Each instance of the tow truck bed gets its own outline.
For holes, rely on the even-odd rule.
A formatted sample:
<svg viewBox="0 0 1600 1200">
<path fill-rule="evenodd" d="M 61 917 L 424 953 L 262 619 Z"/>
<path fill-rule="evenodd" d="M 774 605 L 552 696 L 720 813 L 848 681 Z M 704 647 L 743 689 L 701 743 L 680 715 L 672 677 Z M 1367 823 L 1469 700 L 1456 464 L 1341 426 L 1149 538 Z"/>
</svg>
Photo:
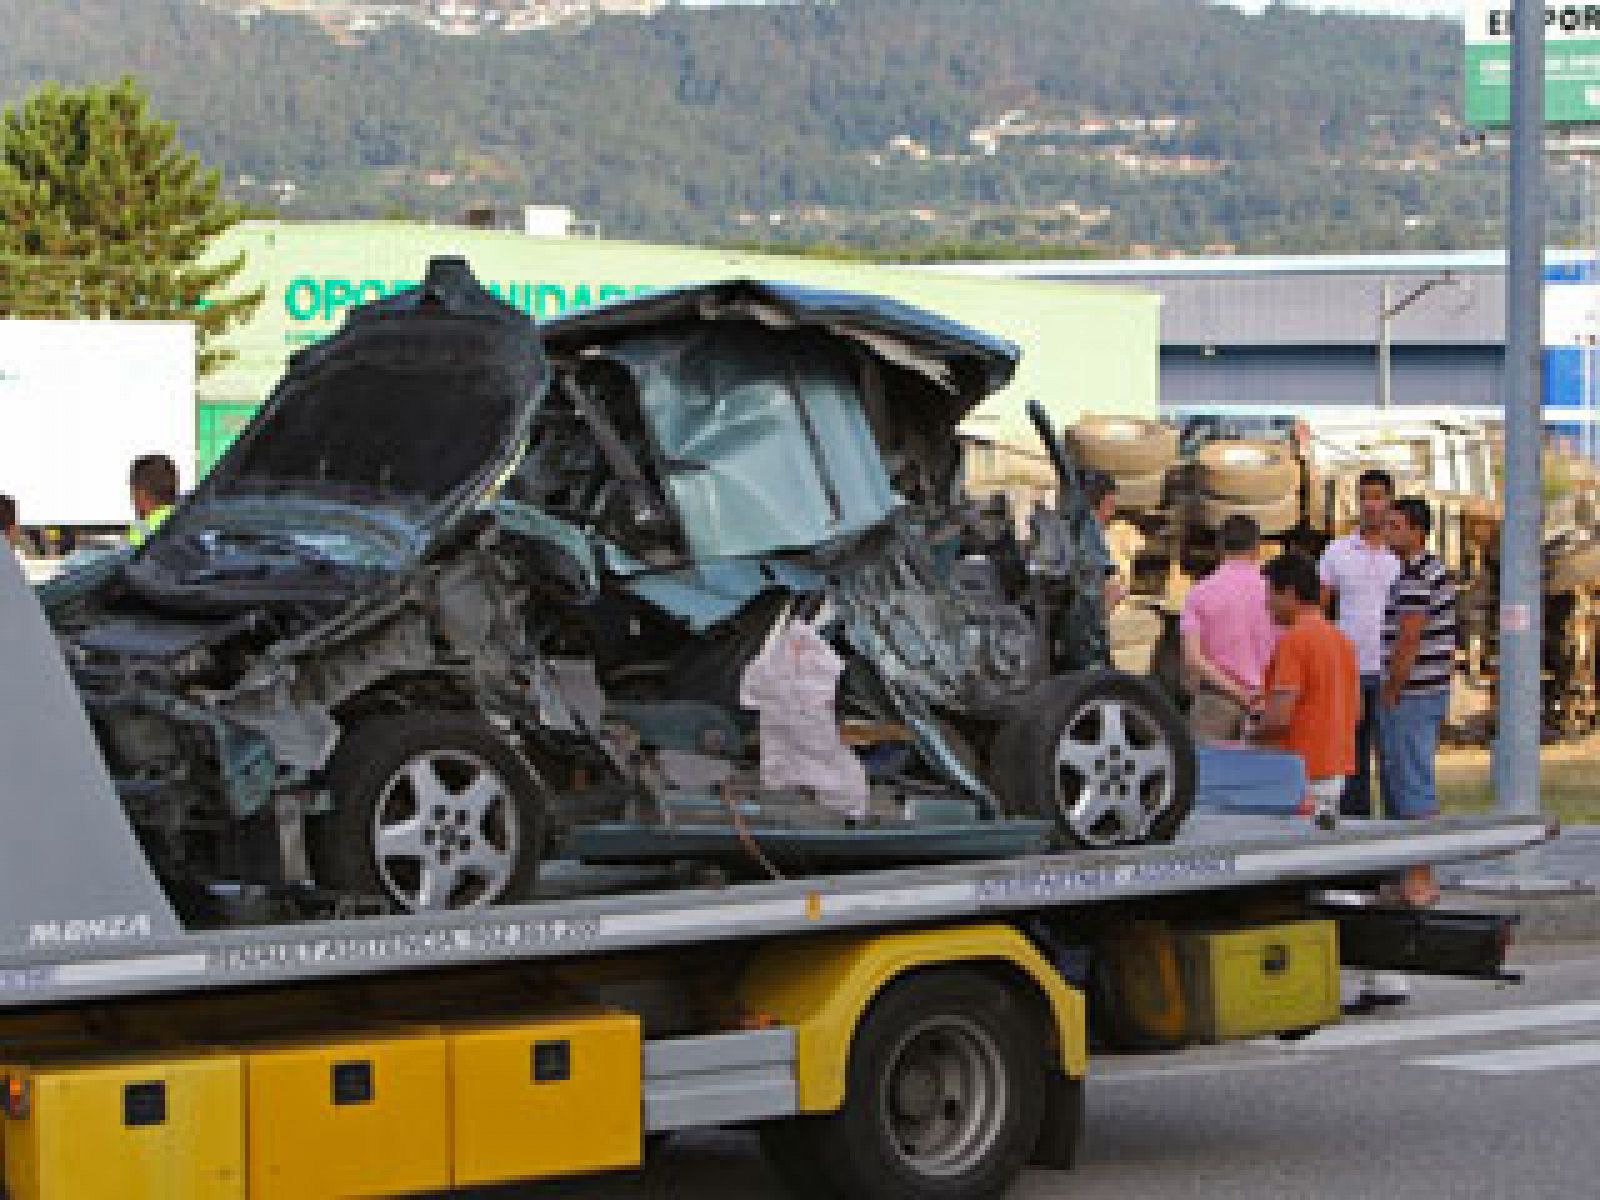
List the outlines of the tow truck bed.
<svg viewBox="0 0 1600 1200">
<path fill-rule="evenodd" d="M 1005 917 L 1156 900 L 1162 897 L 1289 886 L 1310 889 L 1357 885 L 1411 866 L 1503 855 L 1547 839 L 1546 823 L 1525 819 L 1448 819 L 1405 825 L 1352 826 L 1335 833 L 1312 833 L 1303 823 L 1239 817 L 1201 817 L 1183 842 L 1169 846 L 723 886 L 659 888 L 620 895 L 574 896 L 488 910 L 191 933 L 132 942 L 117 938 L 130 932 L 109 922 L 40 923 L 31 931 L 28 951 L 0 956 L 0 1009 L 158 993 L 285 983 L 497 962 L 562 959 L 675 946 Z M 581 892 L 587 880 L 576 871 L 564 890 Z M 616 886 L 617 873 L 597 873 L 595 886 Z M 120 921 L 138 932 L 138 916 Z"/>
</svg>

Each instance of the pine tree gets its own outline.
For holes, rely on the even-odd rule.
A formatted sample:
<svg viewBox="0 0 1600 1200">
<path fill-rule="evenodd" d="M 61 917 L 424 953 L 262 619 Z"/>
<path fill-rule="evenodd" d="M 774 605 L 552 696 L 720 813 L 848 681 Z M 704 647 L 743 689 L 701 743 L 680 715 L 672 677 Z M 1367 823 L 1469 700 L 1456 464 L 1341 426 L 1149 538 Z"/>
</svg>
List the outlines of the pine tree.
<svg viewBox="0 0 1600 1200">
<path fill-rule="evenodd" d="M 180 144 L 174 124 L 156 118 L 140 85 L 126 76 L 116 84 L 70 89 L 52 83 L 35 92 L 0 119 L 0 317 L 158 319 L 193 320 L 200 340 L 199 371 L 211 371 L 231 357 L 214 339 L 254 313 L 263 293 L 225 294 L 245 263 L 241 254 L 223 262 L 206 260 L 211 242 L 241 219 L 241 209 L 222 198 L 220 177 Z"/>
</svg>

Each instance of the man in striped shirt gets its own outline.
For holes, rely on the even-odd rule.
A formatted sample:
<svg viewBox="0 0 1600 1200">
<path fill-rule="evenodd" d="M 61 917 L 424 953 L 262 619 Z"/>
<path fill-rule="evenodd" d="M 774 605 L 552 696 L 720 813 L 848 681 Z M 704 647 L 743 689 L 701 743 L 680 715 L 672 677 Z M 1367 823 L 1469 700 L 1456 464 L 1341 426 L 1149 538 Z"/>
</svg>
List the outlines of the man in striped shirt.
<svg viewBox="0 0 1600 1200">
<path fill-rule="evenodd" d="M 1387 517 L 1387 540 L 1401 567 L 1390 589 L 1382 626 L 1382 681 L 1379 693 L 1378 732 L 1387 816 L 1394 819 L 1422 819 L 1438 814 L 1434 766 L 1442 723 L 1447 715 L 1457 641 L 1456 589 L 1441 561 L 1427 550 L 1433 516 L 1426 502 L 1415 496 L 1396 500 Z M 1411 992 L 1405 976 L 1384 972 L 1365 972 L 1359 998 L 1344 1011 L 1354 1014 L 1408 1002 Z M 1400 901 L 1425 906 L 1437 901 L 1438 891 L 1430 868 L 1414 868 L 1393 885 Z"/>
<path fill-rule="evenodd" d="M 1398 499 L 1388 517 L 1388 541 L 1402 568 L 1390 591 L 1384 617 L 1382 643 L 1384 676 L 1380 696 L 1380 743 L 1389 789 L 1390 816 L 1403 819 L 1429 818 L 1438 812 L 1434 769 L 1440 730 L 1447 713 L 1457 644 L 1457 592 L 1443 564 L 1426 549 L 1433 518 L 1426 502 L 1416 496 Z"/>
</svg>

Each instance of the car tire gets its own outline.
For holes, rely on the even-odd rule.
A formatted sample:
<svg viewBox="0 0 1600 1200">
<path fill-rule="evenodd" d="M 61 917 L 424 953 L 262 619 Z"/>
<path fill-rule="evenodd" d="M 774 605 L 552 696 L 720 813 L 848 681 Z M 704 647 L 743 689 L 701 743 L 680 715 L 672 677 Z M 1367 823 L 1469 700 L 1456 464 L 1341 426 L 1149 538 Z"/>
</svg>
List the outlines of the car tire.
<svg viewBox="0 0 1600 1200">
<path fill-rule="evenodd" d="M 531 767 L 483 719 L 457 712 L 430 712 L 368 719 L 346 733 L 327 771 L 334 811 L 313 820 L 307 834 L 315 881 L 322 886 L 379 900 L 398 912 L 438 911 L 532 900 L 536 887 L 546 815 L 546 789 Z"/>
<path fill-rule="evenodd" d="M 763 1137 L 769 1154 L 776 1149 L 786 1165 L 776 1168 L 798 1197 L 870 1197 L 881 1200 L 999 1200 L 1014 1183 L 1035 1153 L 1048 1107 L 1047 1056 L 1040 1049 L 1050 1041 L 1037 1016 L 1015 988 L 975 970 L 948 968 L 912 974 L 892 983 L 872 1004 L 853 1037 L 843 1106 L 834 1114 L 788 1122 Z M 804 1174 L 798 1179 L 786 1172 L 798 1164 Z"/>
<path fill-rule="evenodd" d="M 1172 841 L 1194 807 L 1197 773 L 1193 736 L 1171 701 L 1153 681 L 1110 671 L 1090 671 L 1046 681 L 1027 695 L 1014 719 L 997 736 L 992 757 L 994 779 L 1007 815 L 1054 821 L 1062 843 L 1075 848 L 1098 849 Z"/>
<path fill-rule="evenodd" d="M 1214 441 L 1202 447 L 1196 455 L 1197 471 L 1202 491 L 1214 497 L 1254 504 L 1277 502 L 1288 496 L 1298 497 L 1302 471 L 1289 446 L 1276 442 L 1253 440 Z"/>
<path fill-rule="evenodd" d="M 1296 491 L 1276 501 L 1264 503 L 1248 503 L 1207 494 L 1197 498 L 1196 509 L 1197 523 L 1210 530 L 1217 530 L 1227 518 L 1237 515 L 1247 516 L 1255 520 L 1263 537 L 1274 537 L 1295 529 L 1301 523 L 1302 507 Z"/>
<path fill-rule="evenodd" d="M 1175 430 L 1156 421 L 1129 417 L 1085 416 L 1065 432 L 1078 468 L 1102 471 L 1118 477 L 1148 477 L 1165 471 L 1177 458 L 1177 435 Z"/>
</svg>

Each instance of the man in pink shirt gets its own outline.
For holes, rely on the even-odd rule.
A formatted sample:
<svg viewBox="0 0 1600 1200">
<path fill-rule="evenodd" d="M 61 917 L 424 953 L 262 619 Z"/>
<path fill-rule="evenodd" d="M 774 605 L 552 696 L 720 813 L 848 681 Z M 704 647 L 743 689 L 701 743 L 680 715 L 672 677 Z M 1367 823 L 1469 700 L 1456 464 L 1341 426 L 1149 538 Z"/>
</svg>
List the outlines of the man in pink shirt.
<svg viewBox="0 0 1600 1200">
<path fill-rule="evenodd" d="M 1279 634 L 1268 609 L 1266 583 L 1258 564 L 1260 532 L 1255 520 L 1237 514 L 1224 521 L 1218 534 L 1223 561 L 1210 575 L 1193 585 L 1185 602 L 1180 622 L 1185 670 L 1194 699 L 1189 717 L 1196 737 L 1214 741 L 1238 740 L 1243 735 L 1245 718 L 1257 700 Z"/>
</svg>

